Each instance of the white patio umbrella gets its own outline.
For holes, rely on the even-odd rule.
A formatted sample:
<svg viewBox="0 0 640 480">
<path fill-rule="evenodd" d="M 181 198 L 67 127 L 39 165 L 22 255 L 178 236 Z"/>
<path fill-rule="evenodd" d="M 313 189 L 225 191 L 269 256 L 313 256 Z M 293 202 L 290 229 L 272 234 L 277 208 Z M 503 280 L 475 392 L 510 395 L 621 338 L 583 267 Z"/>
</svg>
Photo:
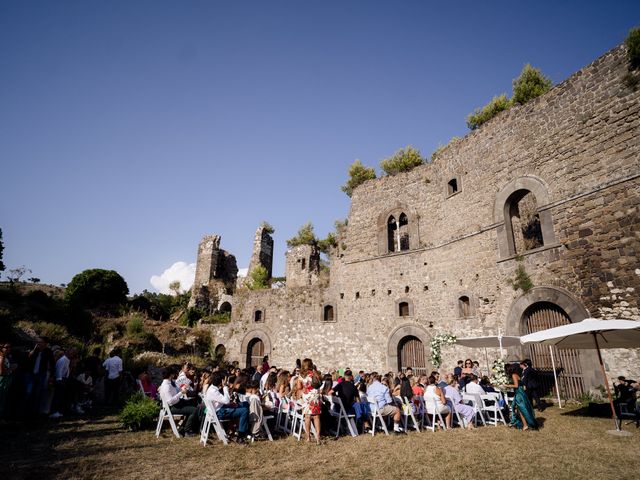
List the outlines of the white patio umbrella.
<svg viewBox="0 0 640 480">
<path fill-rule="evenodd" d="M 485 354 L 485 360 L 487 364 L 488 374 L 491 370 L 488 359 L 487 348 L 500 348 L 500 358 L 504 357 L 503 347 L 521 346 L 520 337 L 514 336 L 504 336 L 499 332 L 497 336 L 487 336 L 467 337 L 457 338 L 456 343 L 463 346 L 474 348 L 484 348 Z"/>
<path fill-rule="evenodd" d="M 604 320 L 589 318 L 582 321 L 560 326 L 526 335 L 520 338 L 522 344 L 533 343 L 552 345 L 558 348 L 585 349 L 596 349 L 612 412 L 612 417 L 615 423 L 616 430 L 609 433 L 621 433 L 619 422 L 615 410 L 608 380 L 600 352 L 600 348 L 635 348 L 640 347 L 640 322 L 628 320 Z"/>
</svg>

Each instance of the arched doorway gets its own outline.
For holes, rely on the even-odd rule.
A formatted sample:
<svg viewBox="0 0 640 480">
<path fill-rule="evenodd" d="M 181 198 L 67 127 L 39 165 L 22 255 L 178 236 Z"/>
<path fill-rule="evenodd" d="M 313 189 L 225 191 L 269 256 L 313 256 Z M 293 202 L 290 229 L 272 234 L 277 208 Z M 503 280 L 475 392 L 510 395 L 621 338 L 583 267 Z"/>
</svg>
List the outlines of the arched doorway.
<svg viewBox="0 0 640 480">
<path fill-rule="evenodd" d="M 404 371 L 408 368 L 412 369 L 415 375 L 426 375 L 427 371 L 424 346 L 421 340 L 415 336 L 409 335 L 401 339 L 397 348 L 398 367 L 400 371 Z"/>
<path fill-rule="evenodd" d="M 257 367 L 258 365 L 262 365 L 262 361 L 265 354 L 265 350 L 263 341 L 259 338 L 253 338 L 249 343 L 247 347 L 247 353 L 246 364 L 247 368 L 250 367 Z"/>
<path fill-rule="evenodd" d="M 583 394 L 585 389 L 579 350 L 571 349 L 558 349 L 552 346 L 561 394 L 568 398 L 577 398 Z M 525 334 L 531 333 L 571 323 L 571 319 L 563 309 L 554 303 L 542 301 L 534 303 L 525 310 L 522 317 L 522 326 Z M 545 345 L 531 345 L 525 348 L 525 354 L 529 354 L 533 367 L 539 371 L 543 394 L 555 389 L 551 356 L 549 347 Z"/>
</svg>

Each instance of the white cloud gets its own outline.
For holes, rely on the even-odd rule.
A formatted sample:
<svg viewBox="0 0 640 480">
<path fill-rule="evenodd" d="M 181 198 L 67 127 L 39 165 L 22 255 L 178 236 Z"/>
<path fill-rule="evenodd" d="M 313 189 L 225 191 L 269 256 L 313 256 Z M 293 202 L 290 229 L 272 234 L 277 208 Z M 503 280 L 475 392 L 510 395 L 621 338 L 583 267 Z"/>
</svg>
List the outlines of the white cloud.
<svg viewBox="0 0 640 480">
<path fill-rule="evenodd" d="M 182 261 L 178 261 L 173 264 L 160 275 L 155 275 L 150 278 L 150 282 L 154 289 L 161 293 L 170 294 L 173 292 L 168 288 L 170 284 L 175 281 L 179 281 L 183 292 L 189 290 L 192 286 L 194 281 L 196 265 L 195 263 L 188 264 Z"/>
<path fill-rule="evenodd" d="M 238 274 L 237 275 L 239 278 L 246 277 L 248 273 L 248 268 L 242 268 L 238 270 Z"/>
</svg>

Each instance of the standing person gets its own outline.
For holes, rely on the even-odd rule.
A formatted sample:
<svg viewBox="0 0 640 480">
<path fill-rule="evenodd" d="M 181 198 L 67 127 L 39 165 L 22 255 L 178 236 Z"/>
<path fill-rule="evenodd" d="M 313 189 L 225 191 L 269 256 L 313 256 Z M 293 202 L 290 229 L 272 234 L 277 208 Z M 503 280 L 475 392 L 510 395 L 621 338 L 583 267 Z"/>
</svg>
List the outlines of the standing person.
<svg viewBox="0 0 640 480">
<path fill-rule="evenodd" d="M 265 355 L 262 360 L 262 370 L 263 374 L 267 373 L 270 369 L 270 366 L 268 361 L 269 359 L 268 355 Z"/>
<path fill-rule="evenodd" d="M 0 418 L 2 418 L 10 386 L 13 380 L 10 360 L 11 344 L 7 343 L 0 344 Z"/>
<path fill-rule="evenodd" d="M 110 357 L 103 362 L 103 367 L 106 371 L 105 388 L 105 402 L 109 405 L 115 405 L 118 401 L 121 376 L 123 369 L 122 359 L 119 356 L 119 350 L 115 349 L 110 352 Z"/>
<path fill-rule="evenodd" d="M 459 360 L 457 361 L 457 365 L 454 369 L 454 375 L 457 375 L 455 376 L 460 377 L 462 373 L 463 364 L 464 364 L 463 360 Z"/>
<path fill-rule="evenodd" d="M 306 432 L 306 440 L 310 441 L 311 424 L 312 418 L 316 432 L 316 443 L 320 445 L 320 437 L 321 427 L 320 416 L 322 412 L 319 390 L 321 383 L 319 379 L 314 373 L 314 367 L 311 359 L 305 358 L 302 363 L 299 377 L 297 379 L 297 391 L 304 404 L 303 410 Z"/>
<path fill-rule="evenodd" d="M 509 364 L 504 368 L 508 378 L 512 380 L 512 384 L 505 385 L 505 387 L 514 389 L 515 395 L 510 405 L 511 411 L 511 418 L 510 425 L 523 430 L 527 430 L 530 428 L 537 429 L 538 426 L 532 406 L 524 390 L 520 375 L 518 370 L 518 366 L 513 364 Z"/>
<path fill-rule="evenodd" d="M 36 344 L 31 352 L 29 353 L 28 360 L 26 380 L 26 390 L 27 402 L 32 411 L 39 412 L 41 411 L 43 400 L 46 396 L 48 381 L 54 370 L 54 362 L 53 353 L 48 344 L 48 339 L 45 337 L 40 337 L 36 339 Z"/>
<path fill-rule="evenodd" d="M 540 385 L 538 372 L 532 367 L 532 363 L 530 359 L 525 359 L 520 362 L 520 367 L 522 370 L 522 376 L 521 380 L 528 398 L 533 407 L 535 401 L 535 406 L 541 413 L 543 409 L 540 398 L 539 389 Z"/>
<path fill-rule="evenodd" d="M 63 416 L 63 412 L 67 413 L 68 405 L 68 394 L 70 370 L 70 360 L 66 355 L 66 351 L 62 350 L 56 350 L 54 357 L 56 361 L 55 366 L 55 382 L 53 404 L 52 408 L 53 412 L 50 416 L 50 418 L 59 418 Z"/>
</svg>

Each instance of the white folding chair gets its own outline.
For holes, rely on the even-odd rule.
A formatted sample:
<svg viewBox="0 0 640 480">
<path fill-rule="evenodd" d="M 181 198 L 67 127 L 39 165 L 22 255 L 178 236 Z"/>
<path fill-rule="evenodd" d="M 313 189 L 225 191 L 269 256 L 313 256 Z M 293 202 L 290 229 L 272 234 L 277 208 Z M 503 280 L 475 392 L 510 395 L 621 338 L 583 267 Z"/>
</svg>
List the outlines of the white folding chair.
<svg viewBox="0 0 640 480">
<path fill-rule="evenodd" d="M 267 421 L 276 418 L 272 415 L 263 415 L 262 420 L 262 427 L 265 432 L 266 433 L 269 440 L 269 441 L 273 441 L 273 440 Z"/>
<path fill-rule="evenodd" d="M 143 385 L 141 381 L 142 380 L 136 379 L 136 383 L 137 387 L 141 393 L 145 394 L 146 396 L 146 391 L 145 393 Z"/>
<path fill-rule="evenodd" d="M 419 421 L 422 429 L 426 428 L 431 425 L 428 414 L 427 415 L 426 408 L 424 398 L 422 395 L 414 395 L 413 399 L 412 399 L 415 404 L 417 409 L 415 413 L 416 417 Z"/>
<path fill-rule="evenodd" d="M 408 430 L 408 422 L 410 418 L 413 424 L 413 428 L 418 432 L 420 431 L 419 425 L 414 414 L 414 407 L 413 403 L 409 401 L 406 397 L 395 397 L 396 403 L 400 409 L 403 419 L 403 427 L 405 432 L 409 431 Z"/>
<path fill-rule="evenodd" d="M 206 411 L 204 422 L 201 431 L 200 443 L 205 447 L 208 439 L 210 428 L 213 425 L 215 431 L 218 438 L 222 441 L 224 445 L 228 445 L 228 439 L 225 431 L 210 400 L 204 397 L 204 400 Z"/>
<path fill-rule="evenodd" d="M 446 424 L 441 414 L 436 407 L 435 399 L 429 397 L 425 397 L 424 399 L 426 414 L 432 418 L 429 418 L 430 425 L 425 428 L 435 432 L 437 426 L 439 426 L 442 430 L 446 430 Z"/>
<path fill-rule="evenodd" d="M 482 412 L 486 417 L 486 422 L 491 425 L 497 426 L 500 421 L 506 426 L 506 423 L 500 406 L 501 394 L 498 392 L 490 392 L 484 395 L 480 395 Z"/>
<path fill-rule="evenodd" d="M 463 417 L 461 417 L 453 401 L 449 397 L 445 397 L 447 398 L 447 406 L 451 409 L 452 420 L 451 424 L 452 428 L 456 422 L 461 428 L 466 428 L 467 424 Z"/>
<path fill-rule="evenodd" d="M 378 408 L 377 402 L 375 400 L 371 400 L 367 398 L 367 401 L 370 407 L 372 420 L 371 435 L 374 436 L 376 428 L 376 421 L 379 421 L 380 426 L 386 435 L 389 435 L 387 427 L 384 418 L 381 414 Z"/>
<path fill-rule="evenodd" d="M 161 398 L 162 403 L 162 407 L 159 413 L 157 426 L 156 431 L 156 438 L 159 438 L 164 421 L 168 420 L 174 435 L 178 438 L 181 438 L 176 424 L 175 419 L 182 419 L 185 415 L 177 414 L 172 414 L 170 407 L 164 398 Z"/>
<path fill-rule="evenodd" d="M 474 408 L 474 415 L 473 420 L 476 427 L 478 424 L 478 416 L 485 427 L 486 425 L 485 419 L 482 413 L 482 401 L 479 394 L 463 393 L 462 396 L 463 402 L 468 404 Z"/>
<path fill-rule="evenodd" d="M 344 419 L 344 424 L 353 438 L 359 435 L 355 424 L 355 414 L 348 414 L 341 400 L 338 396 L 334 395 L 332 396 L 324 396 L 327 400 L 331 401 L 331 407 L 329 411 L 332 417 L 337 418 L 337 423 L 335 431 L 335 436 L 338 437 L 340 433 L 340 429 L 343 424 Z"/>
<path fill-rule="evenodd" d="M 291 414 L 291 406 L 292 400 L 288 397 L 283 397 L 280 402 L 278 409 L 278 412 L 276 420 L 276 430 L 289 434 L 291 433 L 291 423 L 292 419 Z"/>
</svg>

